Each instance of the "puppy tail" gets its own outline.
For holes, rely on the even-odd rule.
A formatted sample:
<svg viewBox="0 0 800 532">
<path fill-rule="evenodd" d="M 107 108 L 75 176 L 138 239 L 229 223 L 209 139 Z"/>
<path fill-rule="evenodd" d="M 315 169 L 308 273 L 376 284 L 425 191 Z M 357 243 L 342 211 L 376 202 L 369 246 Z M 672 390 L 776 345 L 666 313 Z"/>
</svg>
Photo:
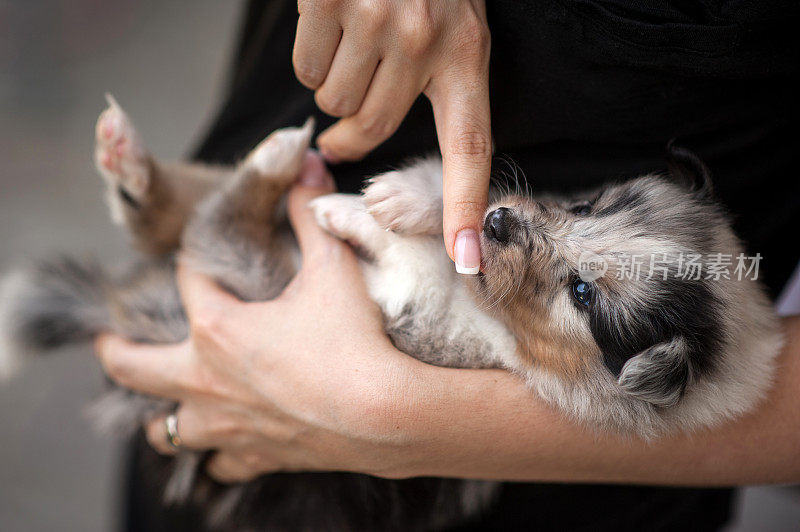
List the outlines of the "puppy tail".
<svg viewBox="0 0 800 532">
<path fill-rule="evenodd" d="M 109 321 L 108 307 L 104 298 L 105 274 L 96 265 L 82 264 L 66 257 L 48 262 L 44 262 L 27 271 L 16 271 L 5 276 L 0 283 L 0 378 L 10 378 L 18 367 L 26 353 L 41 354 L 69 344 L 90 340 L 94 335 L 108 327 Z"/>
</svg>

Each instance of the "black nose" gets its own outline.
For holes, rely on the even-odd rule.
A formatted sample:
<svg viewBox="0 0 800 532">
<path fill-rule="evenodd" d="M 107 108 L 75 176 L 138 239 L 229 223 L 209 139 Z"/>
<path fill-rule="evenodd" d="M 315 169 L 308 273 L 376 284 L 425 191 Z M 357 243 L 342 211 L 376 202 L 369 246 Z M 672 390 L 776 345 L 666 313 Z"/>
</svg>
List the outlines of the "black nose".
<svg viewBox="0 0 800 532">
<path fill-rule="evenodd" d="M 502 207 L 489 213 L 486 217 L 484 225 L 484 232 L 488 237 L 493 239 L 500 243 L 504 244 L 508 242 L 510 235 L 510 225 L 513 216 L 508 208 Z"/>
</svg>

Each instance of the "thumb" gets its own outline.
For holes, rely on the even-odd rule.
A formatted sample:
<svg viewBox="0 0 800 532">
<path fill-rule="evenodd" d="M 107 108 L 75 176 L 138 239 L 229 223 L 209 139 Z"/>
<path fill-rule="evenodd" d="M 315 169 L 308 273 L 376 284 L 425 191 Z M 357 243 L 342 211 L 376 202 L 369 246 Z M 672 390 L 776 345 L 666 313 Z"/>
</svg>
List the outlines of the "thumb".
<svg viewBox="0 0 800 532">
<path fill-rule="evenodd" d="M 310 150 L 306 155 L 300 175 L 296 184 L 290 191 L 288 197 L 288 217 L 297 237 L 304 262 L 309 258 L 319 253 L 320 249 L 329 245 L 336 240 L 318 226 L 314 214 L 308 205 L 310 201 L 317 197 L 334 192 L 335 186 L 332 177 L 320 155 Z"/>
<path fill-rule="evenodd" d="M 181 300 L 183 304 L 191 327 L 208 326 L 211 321 L 219 323 L 227 321 L 234 309 L 241 303 L 235 296 L 224 289 L 210 276 L 192 267 L 191 257 L 181 256 L 178 261 L 177 270 L 177 282 Z"/>
<path fill-rule="evenodd" d="M 479 84 L 466 84 L 453 80 L 432 85 L 430 94 L 443 162 L 443 206 L 445 246 L 459 273 L 477 274 L 480 266 L 480 246 L 478 236 L 482 227 L 488 199 L 492 152 L 488 80 L 483 78 Z"/>
</svg>

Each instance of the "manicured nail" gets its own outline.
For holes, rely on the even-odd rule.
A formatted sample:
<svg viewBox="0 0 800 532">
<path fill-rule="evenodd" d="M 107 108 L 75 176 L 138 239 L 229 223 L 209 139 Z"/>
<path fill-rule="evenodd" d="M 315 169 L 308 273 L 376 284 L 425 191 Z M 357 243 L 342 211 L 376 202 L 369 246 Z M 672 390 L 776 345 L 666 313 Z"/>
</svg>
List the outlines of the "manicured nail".
<svg viewBox="0 0 800 532">
<path fill-rule="evenodd" d="M 456 271 L 461 274 L 475 275 L 479 273 L 481 256 L 480 255 L 480 246 L 478 236 L 475 230 L 471 229 L 464 229 L 457 234 L 454 249 L 454 254 L 456 267 Z"/>
<path fill-rule="evenodd" d="M 314 188 L 331 188 L 332 184 L 332 179 L 329 172 L 321 158 L 314 151 L 308 151 L 305 156 L 298 181 L 303 186 Z"/>
</svg>

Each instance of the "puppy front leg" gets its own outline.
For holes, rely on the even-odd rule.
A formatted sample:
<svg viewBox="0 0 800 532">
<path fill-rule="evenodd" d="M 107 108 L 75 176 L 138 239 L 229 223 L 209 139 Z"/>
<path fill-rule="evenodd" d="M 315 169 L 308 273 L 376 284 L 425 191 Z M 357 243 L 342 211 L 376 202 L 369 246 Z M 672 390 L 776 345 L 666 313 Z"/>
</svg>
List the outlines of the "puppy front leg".
<svg viewBox="0 0 800 532">
<path fill-rule="evenodd" d="M 366 206 L 368 211 L 383 228 L 405 235 L 440 235 L 442 231 L 442 163 L 439 157 L 431 157 L 419 161 L 403 169 L 382 174 L 372 178 L 363 193 Z"/>
<path fill-rule="evenodd" d="M 321 227 L 334 236 L 349 243 L 358 251 L 368 258 L 376 258 L 397 236 L 384 230 L 367 211 L 363 196 L 351 194 L 330 194 L 316 199 L 310 202 L 309 207 L 314 211 L 317 222 Z"/>
</svg>

